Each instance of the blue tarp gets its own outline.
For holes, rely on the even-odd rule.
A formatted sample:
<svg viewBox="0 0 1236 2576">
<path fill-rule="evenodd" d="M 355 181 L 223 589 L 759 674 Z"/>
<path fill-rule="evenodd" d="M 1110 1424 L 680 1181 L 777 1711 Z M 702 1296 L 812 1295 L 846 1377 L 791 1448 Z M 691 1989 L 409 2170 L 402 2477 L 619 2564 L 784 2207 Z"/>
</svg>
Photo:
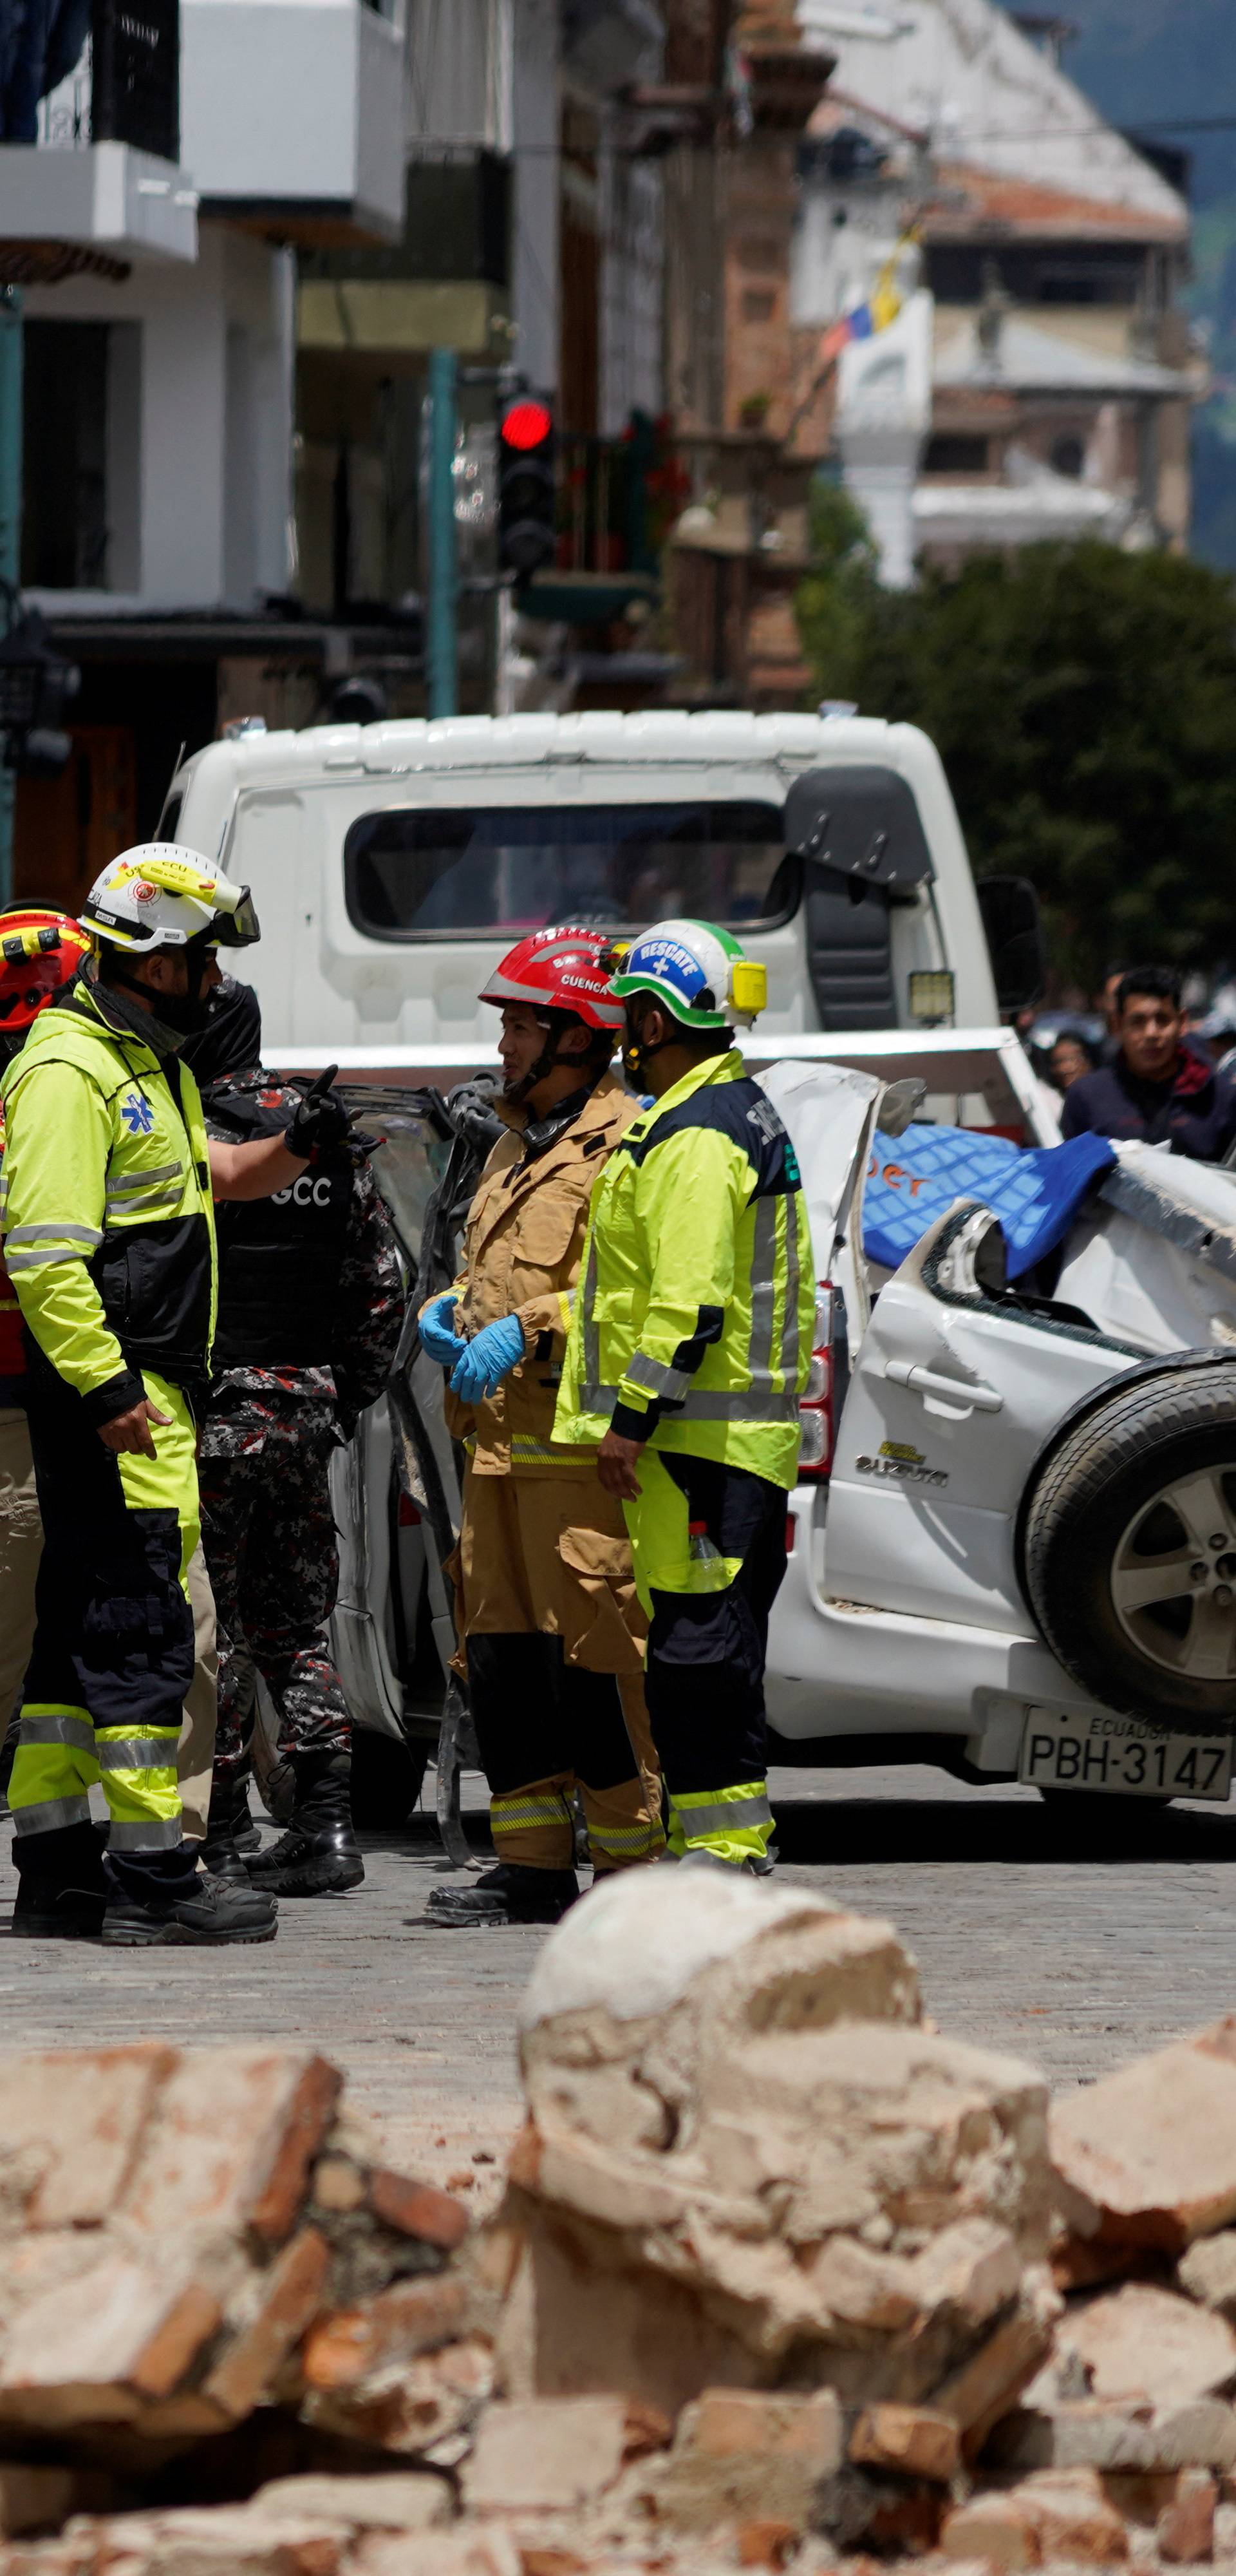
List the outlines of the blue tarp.
<svg viewBox="0 0 1236 2576">
<path fill-rule="evenodd" d="M 999 1217 L 1008 1249 L 1008 1277 L 1015 1278 L 1038 1262 L 1062 1239 L 1096 1179 L 1117 1159 L 1109 1139 L 1087 1133 L 1054 1147 L 1025 1150 L 1007 1140 L 944 1126 L 912 1124 L 897 1141 L 876 1130 L 863 1203 L 864 1248 L 867 1258 L 893 1270 L 898 1267 L 932 1225 L 959 1196 L 979 1200 Z"/>
</svg>

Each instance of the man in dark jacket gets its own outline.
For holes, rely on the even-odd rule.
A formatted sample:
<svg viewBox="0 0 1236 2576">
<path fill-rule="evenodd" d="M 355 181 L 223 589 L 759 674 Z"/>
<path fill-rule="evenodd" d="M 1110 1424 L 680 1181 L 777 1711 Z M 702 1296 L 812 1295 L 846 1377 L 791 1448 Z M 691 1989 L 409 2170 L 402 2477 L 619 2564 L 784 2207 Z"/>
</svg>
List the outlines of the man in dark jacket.
<svg viewBox="0 0 1236 2576">
<path fill-rule="evenodd" d="M 297 1183 L 269 1200 L 219 1210 L 220 1289 L 213 1378 L 199 1461 L 203 1540 L 218 1613 L 219 1710 L 208 1840 L 209 1867 L 248 1871 L 254 1884 L 273 1893 L 306 1896 L 344 1892 L 365 1875 L 350 1818 L 351 1719 L 326 1632 L 338 1584 L 338 1551 L 329 1491 L 329 1460 L 388 1379 L 402 1324 L 405 1294 L 396 1242 L 365 1151 L 350 1137 L 316 1161 Z M 225 978 L 202 1036 L 190 1042 L 210 1135 L 230 1141 L 279 1133 L 294 1115 L 300 1092 L 262 1070 L 260 1009 L 251 988 Z M 295 1782 L 291 1826 L 272 1850 L 245 1862 L 236 1839 L 249 1823 L 243 1653 L 246 1649 L 280 1712 L 280 1748 Z"/>
<path fill-rule="evenodd" d="M 1167 968 L 1131 968 L 1121 980 L 1116 997 L 1115 1031 L 1119 1044 L 1114 1060 L 1071 1084 L 1061 1111 L 1061 1131 L 1066 1139 L 1085 1132 L 1170 1146 L 1171 1152 L 1204 1162 L 1221 1162 L 1236 1134 L 1236 1086 L 1184 1043 L 1179 978 Z"/>
</svg>

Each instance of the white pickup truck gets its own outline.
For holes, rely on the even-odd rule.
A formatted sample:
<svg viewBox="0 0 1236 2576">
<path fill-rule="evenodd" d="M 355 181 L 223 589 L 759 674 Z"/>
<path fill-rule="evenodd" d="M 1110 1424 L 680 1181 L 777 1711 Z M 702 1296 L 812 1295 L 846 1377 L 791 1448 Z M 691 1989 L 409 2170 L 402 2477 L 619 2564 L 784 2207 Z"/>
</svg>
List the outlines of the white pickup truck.
<svg viewBox="0 0 1236 2576">
<path fill-rule="evenodd" d="M 767 967 L 769 999 L 760 1037 L 995 1023 L 1000 1010 L 1034 997 L 1041 968 L 1032 892 L 1017 879 L 990 878 L 976 890 L 948 783 L 933 745 L 917 728 L 858 718 L 657 712 L 388 722 L 269 734 L 252 729 L 196 752 L 175 774 L 158 830 L 222 862 L 254 895 L 264 938 L 239 961 L 259 990 L 271 1060 L 428 1080 L 494 1060 L 495 1027 L 476 997 L 503 951 L 529 929 L 580 918 L 624 930 L 683 913 L 728 923 Z"/>
<path fill-rule="evenodd" d="M 1144 1148 L 1126 1147 L 1071 1226 L 1049 1298 L 1005 1286 L 1002 1230 L 985 1207 L 958 1201 L 890 1274 L 864 1252 L 863 1204 L 876 1130 L 905 1115 L 904 1077 L 1011 1112 L 1035 1119 L 1029 1070 L 1013 1038 L 997 1033 L 839 1042 L 850 1061 L 828 1061 L 817 1038 L 756 1069 L 794 1136 L 809 1203 L 819 1279 L 819 1346 L 806 1398 L 800 1479 L 789 1497 L 790 1567 L 771 1622 L 768 1681 L 773 1762 L 809 1765 L 935 1760 L 966 1780 L 1028 1779 L 1049 1795 L 1227 1797 L 1236 1693 L 1236 1177 Z M 367 1735 L 357 1775 L 371 1821 L 408 1809 L 438 1733 L 451 1633 L 440 1563 L 459 1511 L 456 1462 L 441 1419 L 441 1377 L 410 1336 L 390 1390 L 337 1465 L 343 1572 L 334 1635 L 351 1703 Z M 426 1293 L 451 1271 L 450 1213 L 468 1192 L 438 1094 L 360 1089 L 357 1104 L 388 1136 L 376 1166 Z"/>
</svg>

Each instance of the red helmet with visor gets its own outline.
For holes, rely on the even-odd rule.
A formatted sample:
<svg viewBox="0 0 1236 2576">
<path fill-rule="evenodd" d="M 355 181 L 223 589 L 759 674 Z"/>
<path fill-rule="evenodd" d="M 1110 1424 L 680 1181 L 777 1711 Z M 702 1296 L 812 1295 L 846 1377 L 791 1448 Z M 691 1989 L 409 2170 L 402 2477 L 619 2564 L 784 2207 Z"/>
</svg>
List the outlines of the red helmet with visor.
<svg viewBox="0 0 1236 2576">
<path fill-rule="evenodd" d="M 67 915 L 39 907 L 13 907 L 0 913 L 0 1039 L 23 1033 L 55 995 L 73 981 L 90 950 L 90 939 L 77 920 Z"/>
<path fill-rule="evenodd" d="M 608 990 L 612 964 L 602 964 L 612 946 L 612 935 L 602 930 L 585 927 L 562 926 L 546 928 L 526 936 L 506 953 L 477 998 L 498 1008 L 521 1002 L 541 1011 L 570 1013 L 592 1029 L 620 1032 L 624 1024 L 624 1005 Z"/>
</svg>

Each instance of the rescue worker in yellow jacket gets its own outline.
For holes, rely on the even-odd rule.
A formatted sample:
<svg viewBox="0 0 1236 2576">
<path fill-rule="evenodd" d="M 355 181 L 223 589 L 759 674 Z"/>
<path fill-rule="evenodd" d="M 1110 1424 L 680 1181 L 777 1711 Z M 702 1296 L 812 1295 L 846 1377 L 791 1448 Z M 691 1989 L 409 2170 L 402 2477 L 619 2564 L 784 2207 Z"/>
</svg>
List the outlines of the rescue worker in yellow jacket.
<svg viewBox="0 0 1236 2576">
<path fill-rule="evenodd" d="M 32 1935 L 99 1932 L 111 1944 L 270 1940 L 276 1931 L 273 1900 L 248 1887 L 200 1874 L 184 1836 L 176 1764 L 182 1705 L 193 1670 L 193 1627 L 185 1578 L 199 1536 L 194 1409 L 208 1370 L 216 1296 L 212 1196 L 259 1197 L 293 1181 L 348 1118 L 316 1085 L 285 1136 L 237 1146 L 208 1145 L 196 1085 L 177 1055 L 218 975 L 216 943 L 244 945 L 259 935 L 249 895 L 192 850 L 153 843 L 122 854 L 98 878 L 80 913 L 96 949 L 92 973 L 40 1014 L 2 1082 L 6 1140 L 0 1197 L 5 1263 L 25 1324 L 26 1400 L 45 1542 L 36 1590 L 36 1627 L 9 1794 L 20 1880 L 16 1928 Z M 88 1789 L 101 1779 L 111 1819 L 106 1858 L 89 1821 Z"/>
<path fill-rule="evenodd" d="M 809 1376 L 815 1296 L 809 1225 L 793 1146 L 777 1111 L 733 1050 L 733 1022 L 752 1020 L 764 1002 L 764 971 L 727 931 L 695 920 L 667 920 L 641 935 L 621 957 L 610 990 L 627 1004 L 627 1072 L 654 1100 L 627 1128 L 595 1191 L 554 1426 L 555 1440 L 598 1447 L 600 1484 L 626 1511 L 640 1596 L 650 1619 L 647 1668 L 648 1712 L 670 1802 L 670 1850 L 677 1855 L 766 1873 L 772 1820 L 767 1796 L 764 1680 L 769 1612 L 785 1570 L 785 1491 L 795 1483 L 800 1439 L 799 1402 Z"/>
<path fill-rule="evenodd" d="M 663 1849 L 659 1789 L 649 1743 L 642 1679 L 644 1620 L 638 1605 L 621 1505 L 599 1486 L 593 1457 L 552 1440 L 555 1395 L 593 1183 L 638 1109 L 608 1068 L 621 1027 L 621 1007 L 606 990 L 602 933 L 561 927 L 526 937 L 503 960 L 480 997 L 502 1011 L 503 1094 L 495 1106 L 509 1132 L 493 1147 L 468 1217 L 463 1270 L 451 1291 L 430 1301 L 419 1319 L 423 1348 L 451 1370 L 455 1423 L 469 1449 L 457 1570 L 458 1618 L 474 1722 L 490 1790 L 496 1866 L 467 1888 L 434 1891 L 428 1917 L 437 1923 L 555 1922 L 578 1893 L 571 1798 L 580 1789 L 594 1874 L 651 1858 Z"/>
</svg>

